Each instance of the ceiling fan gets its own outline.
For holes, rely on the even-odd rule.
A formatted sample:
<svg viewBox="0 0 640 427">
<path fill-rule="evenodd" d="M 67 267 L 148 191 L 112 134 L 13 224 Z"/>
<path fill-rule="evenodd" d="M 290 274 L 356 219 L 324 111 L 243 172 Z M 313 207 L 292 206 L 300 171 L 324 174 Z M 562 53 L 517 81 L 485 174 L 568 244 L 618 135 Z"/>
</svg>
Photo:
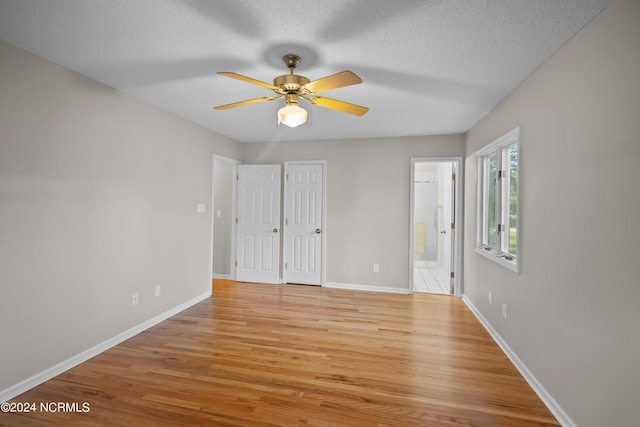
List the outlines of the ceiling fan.
<svg viewBox="0 0 640 427">
<path fill-rule="evenodd" d="M 224 110 L 251 104 L 285 98 L 285 106 L 278 111 L 278 125 L 282 123 L 290 127 L 295 127 L 305 123 L 307 118 L 307 112 L 299 106 L 299 100 L 303 99 L 315 105 L 340 111 L 358 116 L 363 116 L 369 108 L 342 101 L 324 97 L 316 96 L 315 94 L 329 90 L 362 83 L 361 79 L 351 71 L 347 70 L 312 81 L 304 76 L 293 73 L 300 61 L 300 57 L 293 54 L 283 56 L 283 61 L 289 69 L 289 74 L 282 75 L 275 78 L 272 84 L 264 82 L 232 72 L 218 72 L 218 74 L 267 88 L 275 92 L 276 96 L 267 96 L 213 107 L 217 110 Z"/>
</svg>

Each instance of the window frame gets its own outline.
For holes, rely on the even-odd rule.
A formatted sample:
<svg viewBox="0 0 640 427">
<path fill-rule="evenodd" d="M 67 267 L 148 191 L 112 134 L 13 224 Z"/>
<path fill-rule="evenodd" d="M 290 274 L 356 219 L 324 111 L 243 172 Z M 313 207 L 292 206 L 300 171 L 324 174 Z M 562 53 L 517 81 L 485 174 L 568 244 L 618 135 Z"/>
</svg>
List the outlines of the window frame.
<svg viewBox="0 0 640 427">
<path fill-rule="evenodd" d="M 520 186 L 521 156 L 520 129 L 518 126 L 476 152 L 476 236 L 475 251 L 484 257 L 514 272 L 519 274 L 521 253 L 520 248 Z M 515 196 L 516 214 L 515 235 L 515 253 L 511 253 L 510 236 L 509 232 L 512 228 L 509 223 L 511 207 L 510 200 L 511 194 L 510 190 L 511 150 L 515 146 L 517 150 Z M 495 172 L 498 176 L 492 184 L 493 158 L 495 158 Z M 495 224 L 495 242 L 490 239 L 492 223 Z M 492 201 L 494 201 L 495 212 L 491 212 Z"/>
</svg>

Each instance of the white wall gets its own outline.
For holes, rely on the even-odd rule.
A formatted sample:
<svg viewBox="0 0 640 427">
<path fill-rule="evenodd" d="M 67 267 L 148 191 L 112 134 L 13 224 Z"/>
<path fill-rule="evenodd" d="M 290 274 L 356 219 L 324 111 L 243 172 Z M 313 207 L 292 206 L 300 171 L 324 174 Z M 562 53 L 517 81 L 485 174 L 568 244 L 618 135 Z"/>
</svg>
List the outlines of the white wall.
<svg viewBox="0 0 640 427">
<path fill-rule="evenodd" d="M 268 163 L 281 164 L 287 160 L 327 160 L 327 171 L 326 266 L 326 282 L 407 290 L 409 285 L 409 227 L 410 157 L 460 156 L 464 155 L 464 137 L 460 135 L 441 136 L 324 141 L 274 142 L 262 144 L 244 144 L 243 163 Z M 373 262 L 380 264 L 380 273 L 372 273 Z"/>
<path fill-rule="evenodd" d="M 0 393 L 9 387 L 211 290 L 210 232 L 211 170 L 213 153 L 239 159 L 239 144 L 17 48 L 0 42 L 0 240 Z M 196 214 L 196 203 L 207 204 L 206 214 Z M 133 308 L 130 297 L 139 291 L 140 303 Z M 162 285 L 162 296 L 154 297 L 154 287 Z"/>
<path fill-rule="evenodd" d="M 629 426 L 638 424 L 637 409 L 640 383 L 638 326 L 640 322 L 640 283 L 637 266 L 640 259 L 640 42 L 640 1 L 622 0 L 613 3 L 542 66 L 494 111 L 471 130 L 467 135 L 465 222 L 465 294 L 578 426 Z M 521 274 L 515 274 L 490 262 L 473 251 L 475 227 L 475 151 L 516 126 L 521 126 Z M 508 321 L 500 315 L 502 302 L 509 305 Z M 488 303 L 488 291 L 493 293 L 494 305 Z"/>
</svg>

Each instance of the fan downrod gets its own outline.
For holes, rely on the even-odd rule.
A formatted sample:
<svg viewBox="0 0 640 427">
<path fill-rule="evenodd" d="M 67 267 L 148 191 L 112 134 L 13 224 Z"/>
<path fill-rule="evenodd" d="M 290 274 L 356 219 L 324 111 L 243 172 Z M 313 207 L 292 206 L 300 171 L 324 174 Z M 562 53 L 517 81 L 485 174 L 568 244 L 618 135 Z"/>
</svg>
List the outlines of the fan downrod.
<svg viewBox="0 0 640 427">
<path fill-rule="evenodd" d="M 300 57 L 293 54 L 288 54 L 283 57 L 283 61 L 289 69 L 290 73 L 288 74 L 279 76 L 274 79 L 274 85 L 281 89 L 279 93 L 284 94 L 297 94 L 302 86 L 310 82 L 310 80 L 304 76 L 294 74 L 294 70 L 300 62 Z"/>
</svg>

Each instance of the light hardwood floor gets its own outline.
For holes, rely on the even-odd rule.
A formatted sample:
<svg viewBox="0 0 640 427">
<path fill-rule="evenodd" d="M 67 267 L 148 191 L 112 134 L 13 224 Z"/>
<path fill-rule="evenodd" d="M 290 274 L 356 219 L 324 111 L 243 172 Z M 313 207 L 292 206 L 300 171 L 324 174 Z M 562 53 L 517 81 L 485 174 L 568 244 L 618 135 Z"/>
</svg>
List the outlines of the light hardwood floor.
<svg viewBox="0 0 640 427">
<path fill-rule="evenodd" d="M 424 294 L 404 295 L 349 291 L 297 285 L 263 285 L 214 280 L 213 297 L 202 302 L 16 398 L 13 402 L 88 402 L 91 411 L 84 413 L 59 413 L 0 414 L 0 425 L 20 426 L 45 425 L 125 426 L 398 426 L 524 426 L 559 425 L 540 400 L 464 304 L 455 297 Z"/>
</svg>

